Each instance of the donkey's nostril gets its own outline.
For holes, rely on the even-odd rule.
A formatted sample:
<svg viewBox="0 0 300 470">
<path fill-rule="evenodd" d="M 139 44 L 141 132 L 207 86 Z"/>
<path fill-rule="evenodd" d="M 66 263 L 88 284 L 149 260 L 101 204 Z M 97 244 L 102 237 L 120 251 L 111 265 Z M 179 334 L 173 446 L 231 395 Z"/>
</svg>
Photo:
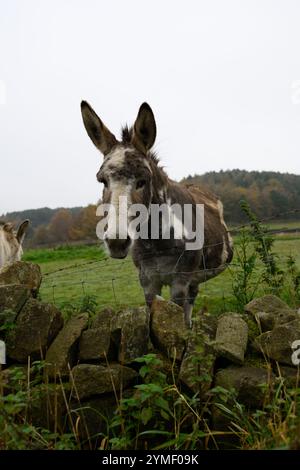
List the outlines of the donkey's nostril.
<svg viewBox="0 0 300 470">
<path fill-rule="evenodd" d="M 114 258 L 124 258 L 127 256 L 128 252 L 131 242 L 131 238 L 127 235 L 126 239 L 113 238 L 106 237 L 106 241 L 105 239 L 106 244 L 109 249 L 110 256 Z"/>
</svg>

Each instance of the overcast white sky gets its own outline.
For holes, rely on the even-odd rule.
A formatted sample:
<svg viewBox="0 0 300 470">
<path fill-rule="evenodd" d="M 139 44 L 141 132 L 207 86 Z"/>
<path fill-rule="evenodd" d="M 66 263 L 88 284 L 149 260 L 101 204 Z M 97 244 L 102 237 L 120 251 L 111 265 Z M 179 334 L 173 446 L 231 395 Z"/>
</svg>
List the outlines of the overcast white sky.
<svg viewBox="0 0 300 470">
<path fill-rule="evenodd" d="M 300 2 L 296 0 L 183 0 L 0 0 L 0 213 L 29 208 L 84 205 L 98 201 L 101 188 L 95 176 L 102 159 L 87 136 L 82 123 L 79 105 L 82 98 L 88 100 L 109 128 L 118 135 L 122 124 L 133 121 L 142 102 L 147 100 L 155 113 L 158 129 L 156 149 L 170 176 L 176 180 L 190 174 L 223 169 L 271 170 L 300 173 Z"/>
</svg>

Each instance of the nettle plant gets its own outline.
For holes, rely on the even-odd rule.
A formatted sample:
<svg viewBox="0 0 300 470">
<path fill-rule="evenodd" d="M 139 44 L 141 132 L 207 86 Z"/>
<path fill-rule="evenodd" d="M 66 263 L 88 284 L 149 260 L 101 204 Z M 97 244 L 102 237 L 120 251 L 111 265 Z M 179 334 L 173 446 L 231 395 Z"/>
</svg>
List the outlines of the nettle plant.
<svg viewBox="0 0 300 470">
<path fill-rule="evenodd" d="M 203 416 L 198 410 L 200 402 L 198 396 L 188 397 L 179 390 L 176 384 L 174 369 L 172 384 L 168 383 L 167 376 L 162 370 L 163 362 L 154 354 L 150 353 L 136 360 L 141 365 L 139 373 L 143 383 L 136 385 L 134 393 L 128 398 L 121 398 L 117 413 L 110 424 L 109 428 L 112 435 L 109 440 L 109 448 L 114 449 L 187 449 L 204 448 L 205 439 L 208 439 L 211 433 Z"/>
<path fill-rule="evenodd" d="M 253 248 L 253 239 L 249 229 L 243 227 L 240 232 L 238 240 L 235 241 L 235 252 L 236 266 L 233 268 L 229 268 L 232 279 L 232 288 L 236 301 L 237 308 L 239 311 L 243 311 L 244 306 L 254 298 L 261 281 L 261 277 L 258 273 L 257 256 Z"/>
<path fill-rule="evenodd" d="M 237 309 L 242 312 L 245 304 L 246 304 L 259 294 L 270 293 L 280 296 L 290 304 L 297 305 L 300 299 L 300 272 L 297 267 L 295 257 L 291 254 L 286 258 L 275 252 L 274 247 L 276 239 L 270 232 L 269 228 L 261 223 L 251 209 L 249 205 L 246 201 L 241 201 L 241 207 L 243 211 L 247 216 L 249 220 L 249 226 L 243 226 L 239 231 L 238 237 L 235 242 L 235 265 L 229 268 L 232 278 L 232 287 L 236 302 Z"/>
<path fill-rule="evenodd" d="M 243 211 L 248 217 L 250 226 L 250 231 L 254 244 L 255 252 L 262 263 L 263 269 L 262 274 L 262 278 L 264 282 L 274 294 L 279 293 L 284 279 L 284 272 L 278 264 L 279 255 L 274 252 L 274 245 L 275 239 L 273 235 L 269 233 L 268 227 L 264 226 L 258 219 L 255 213 L 251 209 L 249 205 L 246 201 L 241 201 L 241 207 Z"/>
</svg>

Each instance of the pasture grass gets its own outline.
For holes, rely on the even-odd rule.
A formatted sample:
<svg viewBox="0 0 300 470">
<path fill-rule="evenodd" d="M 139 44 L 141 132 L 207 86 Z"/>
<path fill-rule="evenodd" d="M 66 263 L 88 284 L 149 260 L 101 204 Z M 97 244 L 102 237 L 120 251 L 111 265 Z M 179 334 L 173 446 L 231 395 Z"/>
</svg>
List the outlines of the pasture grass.
<svg viewBox="0 0 300 470">
<path fill-rule="evenodd" d="M 104 258 L 104 252 L 101 250 L 99 245 L 95 245 L 89 246 L 85 245 L 77 246 L 67 245 L 63 245 L 55 248 L 45 248 L 31 249 L 25 252 L 24 256 L 24 260 L 35 263 L 41 264 L 58 261 L 60 264 L 63 260 L 65 262 L 78 259 L 82 260 L 85 259 L 87 260 L 100 259 L 101 254 Z"/>
<path fill-rule="evenodd" d="M 272 219 L 265 223 L 262 219 L 262 224 L 267 226 L 271 230 L 281 230 L 283 231 L 287 229 L 292 229 L 300 231 L 300 222 L 298 219 L 294 220 L 288 220 L 280 219 L 272 220 Z M 230 229 L 234 230 L 235 228 L 239 229 L 238 228 L 244 225 L 242 224 L 231 224 Z M 248 225 L 247 222 L 246 225 Z"/>
<path fill-rule="evenodd" d="M 109 259 L 99 244 L 94 246 L 65 246 L 53 249 L 28 250 L 24 255 L 24 260 L 38 263 L 42 269 L 43 279 L 40 291 L 40 296 L 43 301 L 52 302 L 62 309 L 67 305 L 76 304 L 85 296 L 92 297 L 100 308 L 109 306 L 115 307 L 143 305 L 144 301 L 143 291 L 139 283 L 137 270 L 134 265 L 130 256 L 124 260 Z M 195 311 L 204 308 L 213 313 L 218 313 L 235 309 L 235 300 L 232 289 L 232 273 L 236 268 L 236 257 L 228 269 L 218 276 L 200 285 L 200 291 L 195 304 Z M 277 255 L 279 266 L 286 267 L 288 256 L 292 255 L 295 259 L 297 268 L 300 268 L 300 238 L 292 235 L 275 235 L 274 251 Z M 169 298 L 168 288 L 164 288 L 162 293 L 165 298 Z M 256 295 L 262 295 L 266 293 L 260 285 Z M 236 235 L 234 241 L 236 245 L 240 242 Z M 285 297 L 288 301 L 288 293 Z"/>
</svg>

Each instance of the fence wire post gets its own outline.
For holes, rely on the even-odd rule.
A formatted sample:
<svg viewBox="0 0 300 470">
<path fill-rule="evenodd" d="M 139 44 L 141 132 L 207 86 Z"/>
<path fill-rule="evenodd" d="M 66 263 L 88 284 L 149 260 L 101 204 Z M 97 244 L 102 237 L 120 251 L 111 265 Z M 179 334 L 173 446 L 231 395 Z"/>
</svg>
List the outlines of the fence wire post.
<svg viewBox="0 0 300 470">
<path fill-rule="evenodd" d="M 117 303 L 116 295 L 114 285 L 115 278 L 113 278 L 111 279 L 112 285 L 112 289 L 114 297 L 115 303 Z"/>
<path fill-rule="evenodd" d="M 82 279 L 81 284 L 84 297 L 86 294 L 84 284 L 85 286 L 85 281 L 83 280 Z"/>
<path fill-rule="evenodd" d="M 53 302 L 55 305 L 55 287 L 56 287 L 53 283 L 52 288 L 52 294 Z"/>
</svg>

